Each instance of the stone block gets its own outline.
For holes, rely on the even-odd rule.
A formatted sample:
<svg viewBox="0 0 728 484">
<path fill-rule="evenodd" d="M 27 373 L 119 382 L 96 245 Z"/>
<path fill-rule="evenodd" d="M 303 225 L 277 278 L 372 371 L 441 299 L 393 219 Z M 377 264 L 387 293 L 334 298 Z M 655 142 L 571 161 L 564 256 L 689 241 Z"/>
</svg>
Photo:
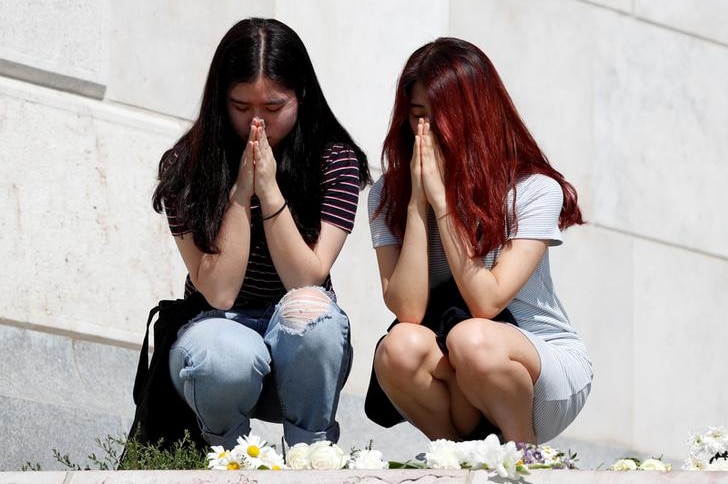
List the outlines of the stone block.
<svg viewBox="0 0 728 484">
<path fill-rule="evenodd" d="M 728 256 L 728 226 L 725 222 L 723 192 L 728 173 L 728 145 L 718 141 L 724 139 L 728 116 L 728 98 L 714 94 L 725 91 L 724 79 L 728 74 L 728 50 L 723 47 L 605 11 L 597 25 L 598 49 L 595 53 L 594 90 L 594 180 L 593 219 L 595 223 L 640 236 L 663 241 L 690 249 L 724 257 Z"/>
<path fill-rule="evenodd" d="M 72 0 L 65 2 L 16 2 L 4 0 L 0 4 L 0 75 L 18 78 L 43 85 L 79 92 L 96 97 L 102 97 L 107 78 L 108 46 L 107 36 L 108 16 L 107 2 L 99 2 L 92 0 Z"/>
<path fill-rule="evenodd" d="M 728 32 L 725 27 L 728 22 L 728 4 L 721 0 L 701 0 L 697 2 L 690 2 L 682 0 L 634 0 L 635 4 L 634 9 L 635 16 L 685 33 L 713 41 L 728 46 Z"/>
<path fill-rule="evenodd" d="M 636 301 L 634 315 L 634 345 L 633 388 L 635 410 L 634 415 L 634 446 L 641 450 L 650 450 L 656 455 L 687 456 L 687 437 L 692 433 L 702 433 L 710 426 L 726 425 L 725 410 L 728 406 L 728 390 L 722 383 L 725 379 L 725 348 L 728 338 L 728 298 L 715 296 L 728 294 L 728 261 L 647 241 L 634 241 L 634 289 Z"/>
<path fill-rule="evenodd" d="M 0 168 L 2 192 L 8 195 L 0 201 L 0 208 L 9 215 L 0 220 L 3 233 L 13 235 L 2 242 L 7 257 L 6 272 L 18 276 L 3 278 L 0 287 L 5 297 L 0 301 L 0 313 L 4 318 L 138 343 L 149 308 L 160 299 L 181 294 L 185 271 L 163 216 L 154 213 L 150 202 L 159 158 L 182 131 L 183 126 L 178 121 L 141 114 L 136 111 L 9 80 L 0 80 Z"/>
<path fill-rule="evenodd" d="M 213 4 L 188 0 L 171 2 L 158 0 L 154 1 L 133 0 L 122 2 L 110 2 L 111 30 L 109 54 L 109 100 L 187 119 L 196 119 L 208 69 L 215 49 L 227 30 L 236 22 L 249 16 L 274 17 L 274 3 L 263 0 L 250 0 L 243 2 L 232 0 L 217 1 Z"/>
</svg>

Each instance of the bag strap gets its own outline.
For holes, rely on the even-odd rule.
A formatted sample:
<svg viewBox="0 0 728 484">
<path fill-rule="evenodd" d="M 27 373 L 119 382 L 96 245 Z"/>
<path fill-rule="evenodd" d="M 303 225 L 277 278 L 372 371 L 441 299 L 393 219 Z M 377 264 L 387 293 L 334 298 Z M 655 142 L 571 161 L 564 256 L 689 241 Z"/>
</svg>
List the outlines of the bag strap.
<svg viewBox="0 0 728 484">
<path fill-rule="evenodd" d="M 158 305 L 150 310 L 146 327 L 145 335 L 140 353 L 136 376 L 133 389 L 133 399 L 137 405 L 142 395 L 142 388 L 146 382 L 149 366 L 148 362 L 149 334 L 149 329 L 151 322 L 155 315 L 159 312 L 160 306 Z"/>
</svg>

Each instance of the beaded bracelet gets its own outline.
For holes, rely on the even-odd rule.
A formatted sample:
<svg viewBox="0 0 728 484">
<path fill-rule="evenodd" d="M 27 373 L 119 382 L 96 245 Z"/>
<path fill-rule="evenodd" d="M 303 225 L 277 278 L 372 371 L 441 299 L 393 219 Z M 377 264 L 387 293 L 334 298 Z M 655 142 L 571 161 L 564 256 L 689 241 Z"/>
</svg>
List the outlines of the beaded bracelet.
<svg viewBox="0 0 728 484">
<path fill-rule="evenodd" d="M 276 211 L 272 214 L 261 219 L 263 221 L 269 220 L 275 217 L 281 213 L 286 207 L 287 206 L 287 202 L 285 199 L 284 202 L 282 206 Z"/>
</svg>

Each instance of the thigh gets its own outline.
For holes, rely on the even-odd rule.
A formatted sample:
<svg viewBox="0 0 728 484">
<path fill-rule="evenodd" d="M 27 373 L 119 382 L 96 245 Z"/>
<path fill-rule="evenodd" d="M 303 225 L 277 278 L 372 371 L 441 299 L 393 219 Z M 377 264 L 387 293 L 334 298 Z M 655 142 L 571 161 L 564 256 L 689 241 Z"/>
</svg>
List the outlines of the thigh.
<svg viewBox="0 0 728 484">
<path fill-rule="evenodd" d="M 456 368 L 460 365 L 477 367 L 483 364 L 497 363 L 498 359 L 502 361 L 515 361 L 521 364 L 530 374 L 532 382 L 536 383 L 541 371 L 541 363 L 539 353 L 531 340 L 517 327 L 511 324 L 479 318 L 471 318 L 457 324 L 450 332 L 447 337 L 446 343 L 450 351 L 450 355 Z"/>
<path fill-rule="evenodd" d="M 270 372 L 270 355 L 261 335 L 256 331 L 235 321 L 224 318 L 210 318 L 195 321 L 183 330 L 170 350 L 170 370 L 173 381 L 179 392 L 185 380 L 197 380 L 203 377 L 211 386 L 243 383 L 256 375 L 260 380 Z"/>
</svg>

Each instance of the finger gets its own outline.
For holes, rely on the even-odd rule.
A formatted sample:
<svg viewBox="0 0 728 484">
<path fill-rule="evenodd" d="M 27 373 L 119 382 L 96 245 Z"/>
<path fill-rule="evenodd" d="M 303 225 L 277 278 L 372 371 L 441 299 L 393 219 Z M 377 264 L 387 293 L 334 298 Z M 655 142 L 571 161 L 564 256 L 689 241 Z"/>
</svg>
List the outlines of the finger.
<svg viewBox="0 0 728 484">
<path fill-rule="evenodd" d="M 419 163 L 420 158 L 421 140 L 421 134 L 420 136 L 419 134 L 415 136 L 415 140 L 413 146 L 413 163 Z"/>
<path fill-rule="evenodd" d="M 250 169 L 253 165 L 255 161 L 255 152 L 254 141 L 249 141 L 246 146 L 245 151 L 243 155 L 244 161 L 245 166 Z"/>
<path fill-rule="evenodd" d="M 259 134 L 258 141 L 259 141 L 261 145 L 261 149 L 266 152 L 271 149 L 267 138 L 267 134 L 265 130 L 265 125 L 264 120 L 261 119 L 261 124 L 259 128 Z"/>
<path fill-rule="evenodd" d="M 423 154 L 427 155 L 431 154 L 429 153 L 432 149 L 432 137 L 429 131 L 429 123 L 424 123 L 423 129 L 422 142 L 422 150 Z"/>
</svg>

